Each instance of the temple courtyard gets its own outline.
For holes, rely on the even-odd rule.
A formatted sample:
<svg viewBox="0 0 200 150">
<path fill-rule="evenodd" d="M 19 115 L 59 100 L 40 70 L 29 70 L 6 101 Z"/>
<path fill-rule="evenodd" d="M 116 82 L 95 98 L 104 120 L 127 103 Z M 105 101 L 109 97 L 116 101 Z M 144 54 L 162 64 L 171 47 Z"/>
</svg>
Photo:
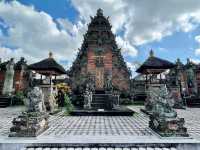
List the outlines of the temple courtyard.
<svg viewBox="0 0 200 150">
<path fill-rule="evenodd" d="M 0 139 L 1 143 L 186 143 L 196 143 L 200 142 L 200 114 L 200 108 L 195 108 L 179 109 L 177 110 L 179 117 L 185 118 L 186 124 L 190 138 L 170 137 L 171 138 L 165 137 L 166 138 L 161 137 L 153 131 L 148 127 L 149 118 L 143 113 L 139 110 L 144 106 L 127 106 L 136 112 L 133 116 L 64 116 L 64 110 L 54 115 L 51 115 L 49 119 L 49 128 L 41 134 L 36 138 L 20 138 L 8 137 L 10 128 L 12 126 L 12 122 L 13 118 L 20 114 L 24 107 L 16 107 L 0 108 Z"/>
</svg>

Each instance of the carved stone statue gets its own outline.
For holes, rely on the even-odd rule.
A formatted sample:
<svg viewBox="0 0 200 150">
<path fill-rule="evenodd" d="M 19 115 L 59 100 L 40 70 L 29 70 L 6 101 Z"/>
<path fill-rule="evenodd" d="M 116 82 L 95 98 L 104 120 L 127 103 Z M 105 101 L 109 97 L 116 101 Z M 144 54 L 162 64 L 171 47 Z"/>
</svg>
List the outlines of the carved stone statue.
<svg viewBox="0 0 200 150">
<path fill-rule="evenodd" d="M 173 118 L 177 116 L 177 113 L 173 110 L 172 105 L 173 107 L 173 101 L 170 97 L 169 99 L 169 94 L 166 87 L 161 85 L 160 90 L 156 91 L 156 97 L 155 95 L 151 98 L 155 99 L 152 110 L 153 113 L 157 115 L 161 118 L 162 117 Z"/>
<path fill-rule="evenodd" d="M 92 98 L 93 93 L 95 90 L 95 84 L 94 80 L 91 75 L 88 75 L 88 78 L 86 82 L 87 82 L 86 85 L 84 96 L 84 108 L 86 109 L 90 109 L 91 108 Z"/>
<path fill-rule="evenodd" d="M 47 110 L 45 110 L 44 101 L 44 97 L 42 93 L 42 90 L 38 87 L 33 87 L 33 89 L 29 92 L 28 92 L 26 101 L 27 103 L 27 111 L 30 112 L 43 112 Z"/>
<path fill-rule="evenodd" d="M 152 101 L 152 112 L 150 115 L 149 127 L 162 136 L 188 136 L 187 131 L 187 130 L 184 126 L 184 118 L 178 118 L 177 115 L 176 111 L 172 108 L 173 104 L 173 100 L 170 100 L 169 95 L 169 94 L 165 85 L 161 85 L 160 89 L 155 91 L 150 91 L 154 93 L 151 94 L 152 97 L 150 98 L 155 100 Z"/>
<path fill-rule="evenodd" d="M 13 85 L 14 71 L 14 60 L 12 57 L 6 66 L 6 70 L 4 84 L 2 94 L 5 95 L 11 95 L 11 94 L 13 91 Z"/>
<path fill-rule="evenodd" d="M 112 81 L 112 74 L 111 76 L 110 74 L 106 76 L 106 80 L 105 87 L 107 91 L 112 91 L 113 90 Z"/>
<path fill-rule="evenodd" d="M 93 91 L 89 90 L 89 86 L 90 85 L 86 84 L 86 89 L 84 95 L 84 108 L 87 109 L 91 109 L 92 97 L 92 92 Z"/>
<path fill-rule="evenodd" d="M 44 103 L 44 99 L 42 91 L 39 87 L 34 87 L 28 92 L 26 102 L 27 110 L 17 117 L 13 119 L 12 124 L 13 122 L 13 126 L 10 129 L 11 134 L 10 132 L 9 136 L 12 137 L 35 137 L 39 135 L 41 133 L 48 128 L 48 115 L 45 110 Z"/>
</svg>

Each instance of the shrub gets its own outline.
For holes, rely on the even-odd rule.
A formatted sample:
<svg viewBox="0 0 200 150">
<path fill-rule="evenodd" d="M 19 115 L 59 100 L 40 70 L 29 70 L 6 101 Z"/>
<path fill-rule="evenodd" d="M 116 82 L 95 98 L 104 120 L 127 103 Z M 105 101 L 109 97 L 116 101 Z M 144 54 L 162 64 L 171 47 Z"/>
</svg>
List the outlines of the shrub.
<svg viewBox="0 0 200 150">
<path fill-rule="evenodd" d="M 69 97 L 67 94 L 65 94 L 64 99 L 64 103 L 66 110 L 65 111 L 67 112 L 64 112 L 68 115 L 74 110 L 74 106 L 73 106 Z"/>
<path fill-rule="evenodd" d="M 17 91 L 15 95 L 13 96 L 11 104 L 14 105 L 24 105 L 24 99 L 25 97 L 23 92 L 21 91 Z"/>
</svg>

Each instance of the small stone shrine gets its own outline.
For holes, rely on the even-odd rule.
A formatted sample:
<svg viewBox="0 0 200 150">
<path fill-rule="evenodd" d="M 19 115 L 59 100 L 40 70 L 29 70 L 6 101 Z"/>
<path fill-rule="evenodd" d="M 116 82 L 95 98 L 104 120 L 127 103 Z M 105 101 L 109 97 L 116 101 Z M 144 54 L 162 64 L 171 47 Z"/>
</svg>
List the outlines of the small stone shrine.
<svg viewBox="0 0 200 150">
<path fill-rule="evenodd" d="M 163 85 L 159 88 L 161 89 L 154 90 L 150 88 L 150 96 L 151 94 L 150 100 L 152 103 L 152 113 L 150 114 L 150 118 L 149 127 L 152 129 L 160 135 L 165 137 L 168 136 L 175 136 L 188 137 L 187 129 L 184 126 L 184 122 L 185 124 L 184 118 L 178 118 L 177 115 L 176 111 L 172 108 L 174 101 L 170 99 L 169 94 L 165 85 Z"/>
<path fill-rule="evenodd" d="M 44 104 L 44 96 L 41 89 L 38 87 L 34 87 L 28 92 L 26 102 L 27 110 L 20 115 L 12 120 L 13 126 L 10 128 L 10 132 L 9 137 L 35 137 L 39 135 L 41 133 L 48 128 L 48 115 L 46 112 L 46 110 Z"/>
</svg>

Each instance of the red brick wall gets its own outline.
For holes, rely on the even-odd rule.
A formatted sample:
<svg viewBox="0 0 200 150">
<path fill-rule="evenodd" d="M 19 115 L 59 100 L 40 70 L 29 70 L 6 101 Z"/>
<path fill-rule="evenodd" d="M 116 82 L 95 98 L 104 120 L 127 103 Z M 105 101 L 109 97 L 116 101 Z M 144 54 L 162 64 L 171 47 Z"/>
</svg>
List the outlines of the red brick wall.
<svg viewBox="0 0 200 150">
<path fill-rule="evenodd" d="M 113 81 L 113 86 L 116 87 L 121 90 L 124 91 L 124 90 L 128 92 L 128 91 L 130 88 L 130 81 L 128 77 L 128 75 L 126 75 L 126 74 L 122 69 L 114 68 L 113 67 L 113 71 L 112 75 L 113 73 L 113 78 L 112 83 Z"/>
<path fill-rule="evenodd" d="M 0 82 L 3 82 L 4 80 L 4 76 L 5 72 L 4 71 L 0 71 Z"/>
<path fill-rule="evenodd" d="M 16 70 L 14 74 L 14 81 L 13 79 L 14 83 L 14 86 L 15 92 L 18 91 L 22 91 L 26 89 L 28 85 L 28 78 L 27 80 L 24 76 L 24 72 L 17 70 Z M 5 71 L 0 71 L 0 94 L 2 94 L 2 92 L 5 76 Z"/>
<path fill-rule="evenodd" d="M 95 46 L 90 46 L 88 50 L 88 52 L 87 56 L 88 60 L 87 71 L 94 74 L 95 72 L 96 66 L 95 62 L 96 62 L 95 58 L 95 54 L 94 49 L 97 47 Z M 103 54 L 104 58 L 103 59 L 104 63 L 104 67 L 105 71 L 112 71 L 112 51 L 108 48 L 110 47 L 105 46 L 104 49 L 105 49 L 105 53 Z"/>
<path fill-rule="evenodd" d="M 107 50 L 106 54 L 105 52 L 104 62 L 105 70 L 108 71 L 112 71 L 112 51 L 111 50 Z"/>
<path fill-rule="evenodd" d="M 124 68 L 119 69 L 113 66 L 113 60 L 113 56 L 111 48 L 109 46 L 105 46 L 104 49 L 105 49 L 105 53 L 103 54 L 104 58 L 103 60 L 104 62 L 104 67 L 105 73 L 108 72 L 112 72 L 113 80 L 112 78 L 113 85 L 120 89 L 121 90 L 126 90 L 128 93 L 127 89 L 128 91 L 130 87 L 130 82 L 129 78 L 127 74 L 123 69 Z M 96 45 L 92 45 L 88 47 L 87 62 L 87 72 L 89 72 L 95 75 L 96 68 L 95 59 L 95 54 L 94 50 L 96 47 Z M 118 59 L 116 58 L 114 58 L 114 59 Z"/>
<path fill-rule="evenodd" d="M 200 70 L 198 70 L 196 74 L 197 87 L 198 91 L 197 89 L 198 93 L 200 93 Z"/>
<path fill-rule="evenodd" d="M 5 72 L 4 71 L 0 71 L 0 94 L 2 94 L 3 87 L 4 81 Z"/>
<path fill-rule="evenodd" d="M 87 56 L 88 54 L 87 58 L 88 60 L 87 67 L 87 71 L 94 74 L 95 72 L 96 65 L 95 64 L 95 60 L 94 56 L 95 56 L 94 52 L 92 48 L 90 48 L 89 47 L 88 52 Z"/>
</svg>

